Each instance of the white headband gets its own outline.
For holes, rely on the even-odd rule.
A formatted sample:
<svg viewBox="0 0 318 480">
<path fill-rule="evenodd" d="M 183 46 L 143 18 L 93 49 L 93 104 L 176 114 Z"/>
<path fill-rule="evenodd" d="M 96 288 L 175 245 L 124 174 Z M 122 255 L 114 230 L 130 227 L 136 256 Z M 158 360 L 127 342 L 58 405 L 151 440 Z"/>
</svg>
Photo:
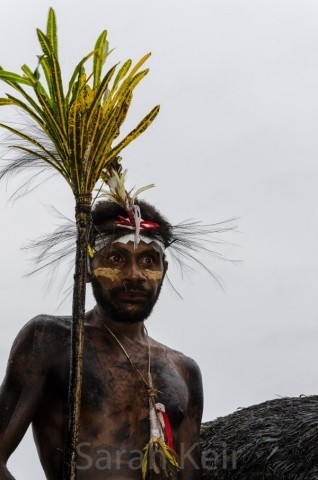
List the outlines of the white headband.
<svg viewBox="0 0 318 480">
<path fill-rule="evenodd" d="M 111 235 L 103 235 L 102 237 L 97 239 L 94 246 L 94 250 L 97 252 L 104 248 L 109 241 L 112 237 Z M 153 242 L 159 246 L 162 251 L 166 250 L 164 244 L 160 240 L 152 238 L 141 233 L 140 234 L 140 240 L 147 244 L 149 244 Z M 112 244 L 117 243 L 121 243 L 126 244 L 130 241 L 135 243 L 135 234 L 133 233 L 127 233 L 126 235 L 122 235 L 122 236 L 110 242 Z"/>
</svg>

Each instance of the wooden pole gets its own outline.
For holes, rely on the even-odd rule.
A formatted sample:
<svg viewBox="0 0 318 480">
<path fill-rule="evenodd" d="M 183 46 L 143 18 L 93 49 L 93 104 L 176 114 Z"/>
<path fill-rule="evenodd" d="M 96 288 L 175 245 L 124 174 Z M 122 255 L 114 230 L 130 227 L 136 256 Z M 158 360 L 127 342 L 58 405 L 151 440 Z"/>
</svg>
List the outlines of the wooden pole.
<svg viewBox="0 0 318 480">
<path fill-rule="evenodd" d="M 68 402 L 67 433 L 64 456 L 63 475 L 63 480 L 76 480 L 77 476 L 76 461 L 76 449 L 78 440 L 81 403 L 82 369 L 83 355 L 85 308 L 87 265 L 88 237 L 89 233 L 91 209 L 91 194 L 76 196 L 75 218 L 76 216 L 77 232 L 75 270 L 74 277 L 71 340 L 70 367 Z"/>
</svg>

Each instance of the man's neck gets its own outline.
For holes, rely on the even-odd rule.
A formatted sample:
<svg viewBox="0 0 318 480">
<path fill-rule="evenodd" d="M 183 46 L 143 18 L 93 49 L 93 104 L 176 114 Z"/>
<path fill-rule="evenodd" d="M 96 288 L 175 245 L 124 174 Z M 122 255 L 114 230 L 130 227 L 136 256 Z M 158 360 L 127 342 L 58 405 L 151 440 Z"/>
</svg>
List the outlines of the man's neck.
<svg viewBox="0 0 318 480">
<path fill-rule="evenodd" d="M 92 324 L 98 327 L 102 330 L 107 326 L 115 335 L 122 338 L 125 337 L 129 338 L 131 340 L 144 342 L 147 337 L 145 331 L 144 322 L 126 323 L 112 320 L 100 306 L 96 305 L 93 310 L 87 313 L 87 318 L 90 324 Z"/>
</svg>

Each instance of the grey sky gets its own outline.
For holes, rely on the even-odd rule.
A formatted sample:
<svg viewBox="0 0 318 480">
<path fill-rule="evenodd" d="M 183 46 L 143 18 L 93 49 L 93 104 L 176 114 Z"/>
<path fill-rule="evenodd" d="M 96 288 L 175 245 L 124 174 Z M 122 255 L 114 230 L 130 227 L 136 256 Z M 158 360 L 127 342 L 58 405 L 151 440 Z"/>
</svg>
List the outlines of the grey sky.
<svg viewBox="0 0 318 480">
<path fill-rule="evenodd" d="M 185 299 L 179 300 L 169 288 L 165 289 L 148 326 L 151 335 L 195 358 L 201 367 L 205 386 L 205 420 L 275 397 L 317 393 L 316 342 L 318 332 L 316 280 L 318 268 L 318 221 L 314 210 L 318 202 L 318 94 L 318 3 L 314 0 L 183 0 L 151 2 L 145 0 L 87 1 L 52 2 L 58 17 L 61 59 L 67 71 L 91 48 L 101 30 L 107 27 L 111 46 L 117 47 L 109 64 L 131 57 L 136 60 L 148 51 L 153 51 L 149 64 L 151 71 L 135 94 L 135 105 L 127 129 L 159 102 L 162 110 L 149 131 L 124 152 L 124 164 L 129 170 L 128 184 L 139 186 L 155 181 L 157 187 L 143 196 L 159 207 L 173 223 L 190 217 L 210 223 L 238 215 L 239 231 L 222 237 L 235 245 L 219 248 L 226 257 L 243 260 L 238 265 L 205 258 L 223 280 L 224 292 L 205 274 L 198 271 L 188 280 L 181 280 L 174 271 L 170 276 Z M 3 375 L 11 342 L 24 323 L 38 313 L 70 313 L 70 298 L 56 311 L 62 296 L 55 293 L 58 283 L 45 295 L 46 275 L 23 279 L 28 269 L 28 257 L 18 249 L 27 240 L 50 231 L 57 222 L 43 206 L 52 204 L 69 216 L 73 215 L 72 195 L 65 183 L 56 178 L 12 206 L 7 200 L 16 182 L 0 186 L 1 231 L 1 305 L 0 370 Z M 35 57 L 39 52 L 35 32 L 36 27 L 44 28 L 50 1 L 38 0 L 29 3 L 11 0 L 1 7 L 0 66 L 16 71 L 24 62 L 35 67 Z M 18 480 L 42 480 L 42 475 L 29 435 L 9 464 Z M 1 108 L 0 120 L 11 119 L 8 108 Z M 0 94 L 9 90 L 0 84 Z M 89 297 L 88 307 L 94 303 Z"/>
</svg>

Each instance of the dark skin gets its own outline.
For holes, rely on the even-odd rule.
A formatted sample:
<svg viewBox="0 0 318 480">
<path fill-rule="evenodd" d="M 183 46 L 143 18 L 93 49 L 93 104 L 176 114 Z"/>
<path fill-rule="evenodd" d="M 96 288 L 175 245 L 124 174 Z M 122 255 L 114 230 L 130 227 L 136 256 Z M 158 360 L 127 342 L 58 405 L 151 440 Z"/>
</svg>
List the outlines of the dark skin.
<svg viewBox="0 0 318 480">
<path fill-rule="evenodd" d="M 86 315 L 83 366 L 83 379 L 81 413 L 78 447 L 78 480 L 141 480 L 141 450 L 149 440 L 148 400 L 146 387 L 105 325 L 111 329 L 125 348 L 137 369 L 146 377 L 148 362 L 148 340 L 143 321 L 133 321 L 142 317 L 147 305 L 156 301 L 167 267 L 162 250 L 154 243 L 147 244 L 142 241 L 135 250 L 133 242 L 125 243 L 115 243 L 95 255 L 92 261 L 92 274 L 102 299 L 112 303 L 113 311 L 120 311 L 121 320 L 112 318 L 106 305 L 102 306 L 98 301 L 96 307 Z M 67 403 L 71 319 L 67 317 L 38 316 L 24 327 L 13 344 L 6 375 L 0 391 L 0 480 L 14 479 L 6 467 L 7 460 L 18 445 L 31 422 L 33 427 L 34 437 L 42 465 L 48 480 L 61 480 Z M 157 391 L 156 401 L 165 404 L 173 432 L 174 448 L 179 455 L 181 468 L 177 480 L 196 480 L 201 479 L 199 441 L 203 397 L 200 371 L 195 362 L 182 354 L 167 347 L 150 338 L 151 354 L 151 368 L 154 386 Z"/>
</svg>

